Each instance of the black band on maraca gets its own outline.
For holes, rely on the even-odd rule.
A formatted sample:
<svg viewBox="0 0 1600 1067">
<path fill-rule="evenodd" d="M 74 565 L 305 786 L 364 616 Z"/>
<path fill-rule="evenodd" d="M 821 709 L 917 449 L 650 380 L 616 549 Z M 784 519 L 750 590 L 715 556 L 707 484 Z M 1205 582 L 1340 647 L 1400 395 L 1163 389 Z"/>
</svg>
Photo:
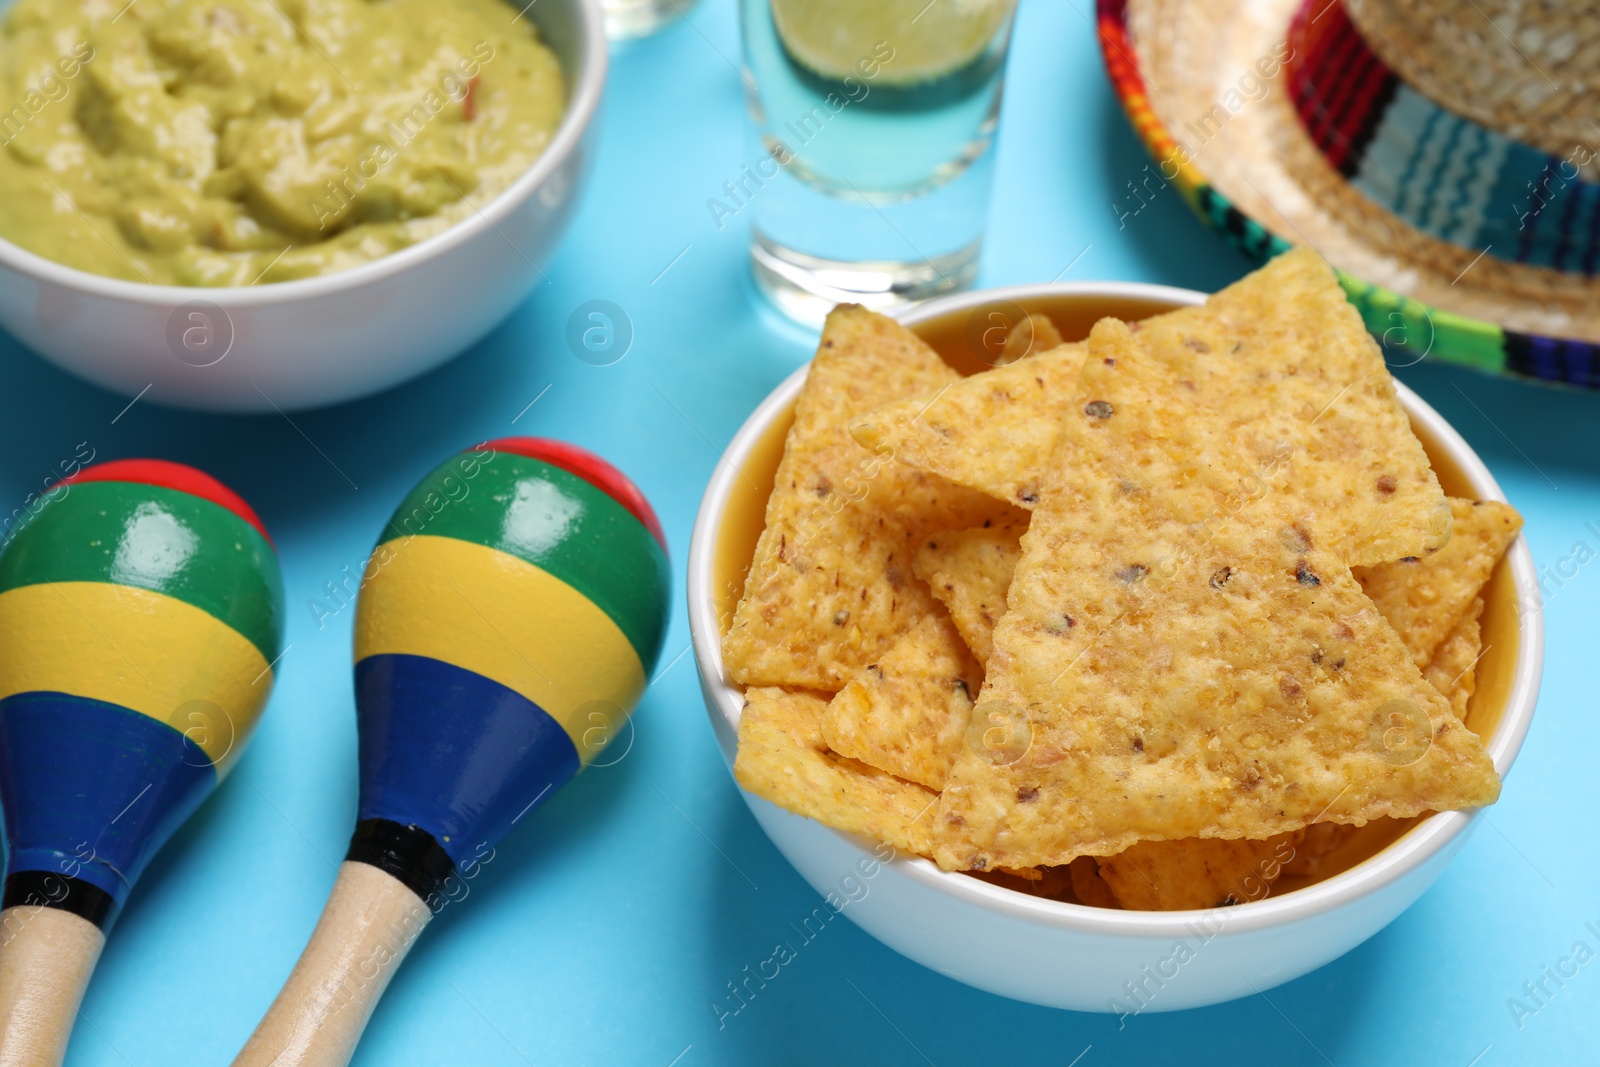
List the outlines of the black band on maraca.
<svg viewBox="0 0 1600 1067">
<path fill-rule="evenodd" d="M 433 835 L 417 827 L 383 819 L 366 819 L 358 822 L 346 857 L 347 861 L 361 862 L 376 867 L 396 878 L 425 902 L 430 902 L 455 872 L 454 863 Z"/>
<path fill-rule="evenodd" d="M 89 882 L 52 871 L 18 871 L 6 877 L 0 907 L 9 908 L 16 906 L 44 906 L 76 914 L 103 930 L 109 927 L 115 908 L 115 901 L 111 895 Z"/>
</svg>

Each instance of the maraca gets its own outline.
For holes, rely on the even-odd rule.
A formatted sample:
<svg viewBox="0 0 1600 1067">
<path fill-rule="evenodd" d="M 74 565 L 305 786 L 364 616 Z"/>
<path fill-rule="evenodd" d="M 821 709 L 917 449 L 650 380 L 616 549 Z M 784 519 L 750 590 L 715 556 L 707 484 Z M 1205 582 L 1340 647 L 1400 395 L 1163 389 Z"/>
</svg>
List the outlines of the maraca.
<svg viewBox="0 0 1600 1067">
<path fill-rule="evenodd" d="M 639 700 L 657 659 L 667 623 L 670 573 L 663 534 L 649 503 L 632 483 L 603 460 L 573 446 L 530 437 L 491 441 L 453 457 L 426 477 L 394 513 L 364 571 L 355 620 L 355 680 L 359 741 L 360 794 L 356 828 L 325 910 L 293 972 L 236 1061 L 236 1067 L 343 1067 L 349 1060 L 381 993 L 421 929 L 447 897 L 451 880 L 469 876 L 504 834 L 598 754 Z"/>
<path fill-rule="evenodd" d="M 116 914 L 150 859 L 211 791 L 240 752 L 271 691 L 284 620 L 282 583 L 275 551 L 251 507 L 219 482 L 188 466 L 155 460 L 126 460 L 88 467 L 55 488 L 0 555 L 0 795 L 9 850 L 0 918 L 0 1064 L 55 1065 L 62 1061 L 79 1003 Z"/>
</svg>

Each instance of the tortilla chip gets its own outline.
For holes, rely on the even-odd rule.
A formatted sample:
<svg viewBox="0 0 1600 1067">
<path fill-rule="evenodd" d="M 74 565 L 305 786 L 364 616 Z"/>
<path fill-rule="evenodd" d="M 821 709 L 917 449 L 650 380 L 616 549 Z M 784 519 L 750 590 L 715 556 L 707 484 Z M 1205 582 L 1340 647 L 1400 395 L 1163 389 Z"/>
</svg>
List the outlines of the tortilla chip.
<svg viewBox="0 0 1600 1067">
<path fill-rule="evenodd" d="M 1449 700 L 1456 715 L 1465 722 L 1476 681 L 1476 665 L 1482 654 L 1480 618 L 1484 609 L 1484 600 L 1480 597 L 1474 600 L 1467 612 L 1439 645 L 1424 672 L 1424 677 Z"/>
<path fill-rule="evenodd" d="M 933 535 L 918 552 L 914 568 L 950 610 L 960 633 L 981 663 L 986 664 L 992 645 L 994 624 L 1005 611 L 1005 594 L 1020 554 L 1020 532 L 1006 525 L 983 529 Z M 1178 888 L 1182 903 L 1161 904 L 1161 887 L 1173 882 L 1163 859 L 1174 850 L 1179 856 L 1192 854 L 1210 868 L 1227 874 L 1229 860 L 1253 855 L 1261 841 L 1230 842 L 1195 838 L 1172 842 L 1143 842 L 1109 860 L 1120 872 L 1106 875 L 1108 880 L 1122 880 L 1130 872 L 1129 861 L 1137 865 L 1156 885 L 1139 878 L 1147 893 L 1138 898 L 1138 885 L 1117 894 L 1123 906 L 1132 909 L 1165 910 L 1210 906 L 1194 902 L 1206 896 L 1201 890 L 1187 896 Z M 1475 666 L 1481 647 L 1479 620 L 1484 604 L 1480 597 L 1443 641 L 1423 676 L 1450 701 L 1458 718 L 1466 719 L 1468 701 L 1475 687 Z M 1303 841 L 1295 842 L 1292 833 L 1270 840 L 1294 843 L 1289 860 L 1279 856 L 1283 874 L 1314 878 L 1324 858 L 1347 840 L 1357 827 L 1338 823 L 1317 823 L 1305 829 Z M 1255 862 L 1248 862 L 1229 885 L 1237 888 L 1245 874 L 1254 873 Z M 1276 868 L 1269 864 L 1257 876 L 1270 886 Z M 1236 902 L 1253 898 L 1235 892 Z M 1050 871 L 1062 868 L 1041 867 L 1027 870 Z M 1197 881 L 1199 887 L 1213 883 Z"/>
<path fill-rule="evenodd" d="M 1044 352 L 1065 343 L 1052 320 L 1045 315 L 1037 312 L 1028 312 L 1018 329 L 1010 331 L 995 366 L 1001 366 L 1012 363 L 1031 354 Z"/>
<path fill-rule="evenodd" d="M 1000 867 L 994 873 L 1030 882 L 1038 882 L 1044 880 L 1043 868 L 1021 868 L 1017 869 Z"/>
<path fill-rule="evenodd" d="M 1096 326 L 1080 383 L 1082 399 L 1116 426 L 1120 447 L 1137 471 L 1132 480 L 1143 485 L 1153 464 L 1227 514 L 1270 496 L 1287 519 L 1301 525 L 1346 564 L 1370 564 L 1437 551 L 1450 537 L 1450 512 L 1425 452 L 1410 427 L 1381 354 L 1326 263 L 1310 249 L 1297 249 L 1213 296 L 1207 304 L 1133 324 L 1107 320 Z M 1134 351 L 1143 356 L 1130 368 L 1126 357 Z"/>
<path fill-rule="evenodd" d="M 1081 855 L 1114 855 L 1142 840 L 1266 838 L 1318 821 L 1351 822 L 1488 804 L 1498 796 L 1499 780 L 1482 746 L 1429 684 L 1337 555 L 1306 530 L 1281 522 L 1281 501 L 1270 496 L 1230 503 L 1215 478 L 1165 462 L 1167 442 L 1130 442 L 1119 435 L 1123 421 L 1148 434 L 1151 420 L 1130 395 L 1113 414 L 1086 400 L 1066 423 L 1027 533 L 974 716 L 1014 720 L 1022 741 L 987 751 L 968 745 L 945 786 L 935 838 L 936 859 L 948 869 L 1058 865 Z M 1173 431 L 1207 455 L 1224 456 L 1222 444 L 1187 427 L 1207 422 L 1186 414 Z M 1131 365 L 1145 358 L 1142 346 L 1122 346 Z"/>
<path fill-rule="evenodd" d="M 1405 417 L 1382 359 L 1326 264 L 1309 251 L 1292 252 L 1198 307 L 1128 326 L 1109 319 L 1084 343 L 1040 351 L 1047 319 L 1007 339 L 1028 358 L 961 381 L 905 330 L 856 306 L 835 310 L 797 407 L 760 543 L 725 649 L 730 675 L 843 693 L 749 688 L 735 772 L 743 786 L 789 809 L 1033 894 L 1148 910 L 1201 907 L 1264 897 L 1276 872 L 1311 873 L 1365 821 L 1494 802 L 1500 783 L 1479 741 L 1462 725 L 1480 642 L 1478 592 L 1517 526 L 1490 553 L 1471 528 L 1451 539 L 1452 512 Z M 980 663 L 989 673 L 975 707 L 956 700 L 956 677 L 970 690 Z M 1425 616 L 1438 632 L 1420 659 L 1407 629 Z"/>
<path fill-rule="evenodd" d="M 785 685 L 837 692 L 855 672 L 879 658 L 900 635 L 938 605 L 911 570 L 911 558 L 923 535 L 931 529 L 979 524 L 997 514 L 993 499 L 862 449 L 845 430 L 851 416 L 896 398 L 924 392 L 958 377 L 929 346 L 891 320 L 848 304 L 830 314 L 795 413 L 743 594 L 722 647 L 729 678 L 743 685 Z"/>
<path fill-rule="evenodd" d="M 873 409 L 851 421 L 850 432 L 859 444 L 879 455 L 892 455 L 899 463 L 940 475 L 948 480 L 1028 509 L 1037 501 L 1038 484 L 1075 391 L 1075 383 L 1088 349 L 1082 342 L 1063 345 L 1015 363 L 965 378 L 944 388 Z"/>
<path fill-rule="evenodd" d="M 1120 854 L 1098 859 L 1098 871 L 1123 909 L 1154 911 L 1183 910 L 1229 906 L 1264 899 L 1294 853 L 1302 832 L 1290 832 L 1264 840 L 1216 840 L 1196 839 L 1139 842 Z"/>
<path fill-rule="evenodd" d="M 1355 575 L 1383 615 L 1399 633 L 1419 667 L 1427 665 L 1437 647 L 1483 589 L 1498 562 L 1522 526 L 1522 518 L 1510 505 L 1496 501 L 1474 501 L 1450 498 L 1454 532 L 1449 542 L 1438 552 L 1424 559 L 1410 558 L 1357 570 Z"/>
<path fill-rule="evenodd" d="M 929 835 L 937 794 L 851 759 L 831 753 L 821 737 L 820 722 L 828 701 L 819 695 L 758 686 L 747 690 L 739 726 L 734 774 L 741 787 L 788 810 L 848 832 L 863 834 L 902 850 L 925 856 L 930 852 Z"/>
<path fill-rule="evenodd" d="M 925 617 L 874 662 L 861 670 L 830 703 L 821 723 L 822 736 L 835 752 L 934 789 L 941 789 L 964 742 L 974 700 L 982 685 L 982 671 L 948 618 L 942 612 Z"/>
<path fill-rule="evenodd" d="M 1076 894 L 1069 867 L 1054 867 L 1032 868 L 1040 875 L 1039 879 L 1030 883 L 1032 891 L 1037 895 L 1073 903 L 1081 903 Z"/>
<path fill-rule="evenodd" d="M 1294 856 L 1283 865 L 1281 877 L 1315 878 L 1319 876 L 1328 858 L 1342 846 L 1359 828 L 1353 825 L 1334 823 L 1314 823 L 1306 828 L 1302 839 L 1296 847 Z"/>
<path fill-rule="evenodd" d="M 1103 878 L 1093 857 L 1084 856 L 1075 860 L 1064 868 L 1046 868 L 1051 869 L 1066 869 L 1069 873 L 1073 891 L 1079 902 L 1089 906 L 1117 909 L 1121 906 L 1109 886 Z"/>
<path fill-rule="evenodd" d="M 1001 523 L 985 528 L 937 533 L 924 540 L 912 562 L 915 574 L 929 584 L 934 596 L 944 603 L 959 634 L 980 665 L 986 665 L 992 649 L 993 628 L 1005 611 L 1007 593 L 1017 561 L 1021 556 L 1020 537 L 1027 524 Z"/>
<path fill-rule="evenodd" d="M 1046 867 L 1017 869 L 1001 868 L 995 871 L 965 872 L 967 875 L 998 886 L 1028 895 L 1072 903 L 1080 903 L 1075 893 L 1068 867 Z"/>
</svg>

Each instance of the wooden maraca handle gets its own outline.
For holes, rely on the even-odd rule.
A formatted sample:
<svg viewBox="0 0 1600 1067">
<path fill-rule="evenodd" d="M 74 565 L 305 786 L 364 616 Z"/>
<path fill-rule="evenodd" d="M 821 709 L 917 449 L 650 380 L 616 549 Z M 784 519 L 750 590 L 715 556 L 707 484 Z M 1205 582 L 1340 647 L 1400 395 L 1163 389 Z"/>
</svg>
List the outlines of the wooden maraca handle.
<svg viewBox="0 0 1600 1067">
<path fill-rule="evenodd" d="M 292 973 L 232 1067 L 346 1067 L 376 1005 L 401 961 L 432 914 L 426 903 L 398 879 L 370 864 L 343 862 L 325 910 Z"/>
<path fill-rule="evenodd" d="M 84 992 L 104 946 L 104 934 L 95 924 L 71 912 L 45 906 L 19 905 L 0 910 L 0 1067 L 60 1067 Z"/>
</svg>

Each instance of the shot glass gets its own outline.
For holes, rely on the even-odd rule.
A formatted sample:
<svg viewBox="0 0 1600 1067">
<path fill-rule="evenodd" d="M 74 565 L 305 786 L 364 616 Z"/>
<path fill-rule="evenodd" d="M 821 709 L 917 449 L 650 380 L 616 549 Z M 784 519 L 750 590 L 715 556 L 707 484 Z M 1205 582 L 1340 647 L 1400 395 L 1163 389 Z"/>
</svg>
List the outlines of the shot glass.
<svg viewBox="0 0 1600 1067">
<path fill-rule="evenodd" d="M 779 309 L 798 321 L 817 324 L 835 304 L 852 301 L 881 311 L 973 285 L 992 185 L 992 144 L 999 113 L 1016 0 L 741 0 L 746 96 L 755 136 L 751 157 L 707 205 L 718 225 L 748 210 L 752 225 L 751 265 L 757 285 Z"/>
<path fill-rule="evenodd" d="M 684 15 L 695 4 L 697 0 L 601 0 L 600 4 L 608 38 L 614 41 L 628 40 L 653 34 Z"/>
</svg>

